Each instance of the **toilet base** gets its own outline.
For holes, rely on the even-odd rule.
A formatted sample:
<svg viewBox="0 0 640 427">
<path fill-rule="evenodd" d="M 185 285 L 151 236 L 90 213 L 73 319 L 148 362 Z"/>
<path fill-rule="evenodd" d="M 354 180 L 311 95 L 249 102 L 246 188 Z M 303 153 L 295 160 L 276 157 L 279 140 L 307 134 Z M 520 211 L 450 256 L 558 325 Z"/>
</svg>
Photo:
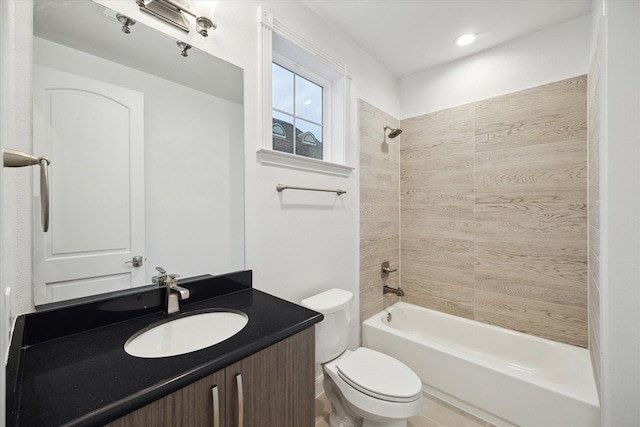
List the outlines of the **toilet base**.
<svg viewBox="0 0 640 427">
<path fill-rule="evenodd" d="M 329 422 L 330 427 L 407 427 L 407 421 L 405 420 L 393 422 L 377 422 L 369 420 L 357 419 L 359 420 L 346 420 L 342 419 L 336 414 L 332 412 L 329 418 L 330 424 Z"/>
<path fill-rule="evenodd" d="M 384 421 L 384 422 L 363 419 L 353 412 L 344 401 L 344 397 L 335 383 L 326 377 L 323 382 L 324 390 L 327 397 L 331 404 L 331 412 L 329 418 L 329 423 L 330 427 L 407 427 L 407 420 Z"/>
<path fill-rule="evenodd" d="M 392 422 L 377 422 L 369 420 L 364 420 L 362 427 L 407 427 L 407 421 L 405 420 L 398 421 Z"/>
<path fill-rule="evenodd" d="M 364 419 L 346 421 L 338 416 L 332 412 L 330 415 L 330 427 L 407 427 L 407 422 L 406 420 L 391 422 L 377 422 L 369 420 L 362 420 Z"/>
<path fill-rule="evenodd" d="M 343 398 L 337 386 L 331 381 L 325 378 L 323 382 L 324 391 L 331 405 L 331 412 L 329 418 L 330 427 L 362 427 L 363 423 L 363 419 L 355 415 L 347 408 L 343 404 Z"/>
</svg>

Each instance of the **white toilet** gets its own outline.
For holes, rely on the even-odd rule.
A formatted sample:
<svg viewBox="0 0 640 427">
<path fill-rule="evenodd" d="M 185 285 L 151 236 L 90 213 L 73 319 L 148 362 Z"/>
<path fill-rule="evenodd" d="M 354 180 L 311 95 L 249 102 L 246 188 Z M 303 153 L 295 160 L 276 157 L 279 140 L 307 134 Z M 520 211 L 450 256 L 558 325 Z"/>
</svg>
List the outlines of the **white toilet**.
<svg viewBox="0 0 640 427">
<path fill-rule="evenodd" d="M 324 390 L 332 406 L 330 417 L 330 427 L 406 427 L 408 419 L 419 413 L 423 404 L 421 380 L 411 369 L 399 361 L 387 355 L 367 348 L 361 347 L 353 351 L 346 350 L 349 335 L 350 307 L 353 297 L 352 293 L 341 289 L 332 289 L 303 300 L 301 304 L 324 315 L 324 320 L 316 325 L 316 363 L 323 364 L 324 374 Z"/>
</svg>

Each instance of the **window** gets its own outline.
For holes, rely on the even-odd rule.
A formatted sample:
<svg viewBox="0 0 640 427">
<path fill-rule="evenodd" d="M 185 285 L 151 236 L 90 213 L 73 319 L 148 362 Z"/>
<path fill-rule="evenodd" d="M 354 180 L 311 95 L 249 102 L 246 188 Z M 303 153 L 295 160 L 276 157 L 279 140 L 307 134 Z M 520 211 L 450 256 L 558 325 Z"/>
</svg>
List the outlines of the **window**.
<svg viewBox="0 0 640 427">
<path fill-rule="evenodd" d="M 284 129 L 291 129 L 288 138 L 283 139 L 281 135 L 274 132 L 273 145 L 273 150 L 323 160 L 324 120 L 325 94 L 331 84 L 316 76 L 308 70 L 301 71 L 301 67 L 289 63 L 287 67 L 276 62 L 272 62 L 272 117 L 274 129 L 276 125 Z M 288 63 L 285 59 L 280 59 L 279 63 Z M 290 71 L 294 67 L 298 72 Z"/>
<path fill-rule="evenodd" d="M 271 13 L 267 8 L 260 7 L 261 40 L 262 98 L 260 124 L 261 146 L 258 150 L 258 160 L 264 164 L 345 176 L 349 176 L 354 168 L 346 164 L 346 139 L 349 134 L 348 115 L 350 108 L 350 91 L 351 81 L 347 66 L 305 39 Z"/>
</svg>

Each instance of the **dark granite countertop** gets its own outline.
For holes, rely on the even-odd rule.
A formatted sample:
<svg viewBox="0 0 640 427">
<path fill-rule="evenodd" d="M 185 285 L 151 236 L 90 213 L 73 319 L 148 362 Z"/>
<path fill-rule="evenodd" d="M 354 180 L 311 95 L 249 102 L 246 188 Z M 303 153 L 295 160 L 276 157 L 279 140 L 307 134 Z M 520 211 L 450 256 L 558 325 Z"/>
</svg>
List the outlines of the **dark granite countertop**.
<svg viewBox="0 0 640 427">
<path fill-rule="evenodd" d="M 168 318 L 163 312 L 164 290 L 155 287 L 80 302 L 68 307 L 51 307 L 18 318 L 12 340 L 7 368 L 7 426 L 86 426 L 103 425 L 303 330 L 322 320 L 321 314 L 251 288 L 251 271 L 245 271 L 217 277 L 205 276 L 179 282 L 180 286 L 190 288 L 190 300 L 181 301 L 181 312 L 218 308 L 239 310 L 249 316 L 248 324 L 236 335 L 214 346 L 179 356 L 150 359 L 132 357 L 124 351 L 124 344 L 131 335 L 149 325 Z"/>
</svg>

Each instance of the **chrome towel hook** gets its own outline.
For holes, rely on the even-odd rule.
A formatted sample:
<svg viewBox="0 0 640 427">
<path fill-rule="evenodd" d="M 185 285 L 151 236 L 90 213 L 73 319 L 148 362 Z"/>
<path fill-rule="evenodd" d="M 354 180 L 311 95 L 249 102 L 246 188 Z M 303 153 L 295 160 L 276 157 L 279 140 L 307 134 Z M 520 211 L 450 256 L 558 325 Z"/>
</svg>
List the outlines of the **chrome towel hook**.
<svg viewBox="0 0 640 427">
<path fill-rule="evenodd" d="M 49 226 L 49 189 L 48 166 L 51 164 L 47 157 L 36 157 L 31 155 L 14 149 L 4 148 L 3 153 L 3 157 L 4 167 L 20 167 L 38 165 L 40 166 L 40 181 L 41 203 L 41 215 L 43 231 L 47 233 Z"/>
</svg>

